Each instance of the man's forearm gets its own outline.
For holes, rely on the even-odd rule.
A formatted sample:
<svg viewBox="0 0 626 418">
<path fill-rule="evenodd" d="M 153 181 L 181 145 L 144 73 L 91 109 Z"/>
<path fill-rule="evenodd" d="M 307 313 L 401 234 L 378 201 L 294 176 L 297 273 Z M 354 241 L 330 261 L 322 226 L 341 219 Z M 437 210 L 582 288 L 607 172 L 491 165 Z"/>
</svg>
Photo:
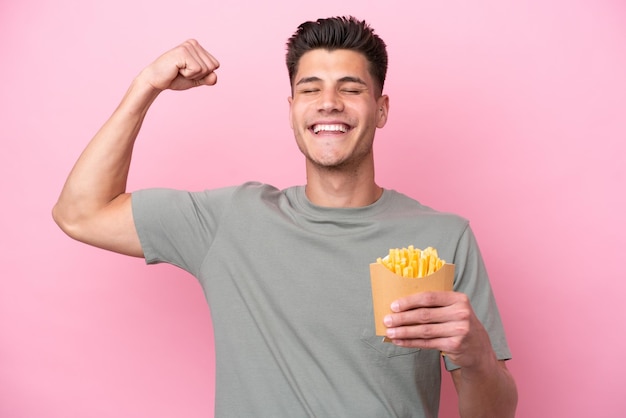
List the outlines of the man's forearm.
<svg viewBox="0 0 626 418">
<path fill-rule="evenodd" d="M 514 417 L 517 404 L 517 389 L 513 378 L 503 362 L 496 361 L 490 369 L 475 371 L 461 368 L 454 371 L 452 375 L 459 398 L 459 410 L 461 418 L 491 417 L 505 418 Z"/>
</svg>

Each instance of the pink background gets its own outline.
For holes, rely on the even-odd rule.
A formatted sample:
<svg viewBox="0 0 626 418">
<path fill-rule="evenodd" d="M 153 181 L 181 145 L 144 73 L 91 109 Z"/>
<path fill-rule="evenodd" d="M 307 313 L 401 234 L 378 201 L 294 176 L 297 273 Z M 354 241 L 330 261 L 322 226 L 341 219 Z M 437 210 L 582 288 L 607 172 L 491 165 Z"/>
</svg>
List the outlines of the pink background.
<svg viewBox="0 0 626 418">
<path fill-rule="evenodd" d="M 623 364 L 626 280 L 621 265 L 625 259 L 626 5 L 620 0 L 524 1 L 392 1 L 243 2 L 107 0 L 98 2 L 60 0 L 52 1 L 3 1 L 0 5 L 0 117 L 2 201 L 0 295 L 0 417 L 212 417 L 213 369 L 211 321 L 201 290 L 194 278 L 170 266 L 145 267 L 142 261 L 90 248 L 68 239 L 53 223 L 49 213 L 69 170 L 81 149 L 113 110 L 133 77 L 159 54 L 189 37 L 197 38 L 222 62 L 218 86 L 162 95 L 149 114 L 136 149 L 129 189 L 157 186 L 197 189 L 233 184 L 252 179 L 283 187 L 304 181 L 303 162 L 295 146 L 287 119 L 288 80 L 283 61 L 285 40 L 302 20 L 349 13 L 369 20 L 389 45 L 390 67 L 386 89 L 391 98 L 390 122 L 377 136 L 378 180 L 383 186 L 400 190 L 437 209 L 456 212 L 470 219 L 486 259 L 514 355 L 509 365 L 517 380 L 520 397 L 518 417 L 622 417 L 626 408 L 626 370 Z M 450 380 L 445 379 L 441 417 L 457 416 Z"/>
</svg>

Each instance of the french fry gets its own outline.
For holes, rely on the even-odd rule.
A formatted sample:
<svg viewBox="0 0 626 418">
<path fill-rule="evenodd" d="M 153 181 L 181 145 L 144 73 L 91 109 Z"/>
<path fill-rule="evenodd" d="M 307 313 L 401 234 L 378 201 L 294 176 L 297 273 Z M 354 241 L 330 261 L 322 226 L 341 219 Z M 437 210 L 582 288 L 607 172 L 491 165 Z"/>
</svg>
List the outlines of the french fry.
<svg viewBox="0 0 626 418">
<path fill-rule="evenodd" d="M 436 248 L 428 247 L 423 250 L 414 248 L 411 244 L 408 248 L 392 248 L 386 257 L 377 259 L 377 263 L 383 264 L 389 270 L 403 277 L 418 278 L 428 276 L 441 268 L 445 264 L 445 260 L 440 259 Z"/>
</svg>

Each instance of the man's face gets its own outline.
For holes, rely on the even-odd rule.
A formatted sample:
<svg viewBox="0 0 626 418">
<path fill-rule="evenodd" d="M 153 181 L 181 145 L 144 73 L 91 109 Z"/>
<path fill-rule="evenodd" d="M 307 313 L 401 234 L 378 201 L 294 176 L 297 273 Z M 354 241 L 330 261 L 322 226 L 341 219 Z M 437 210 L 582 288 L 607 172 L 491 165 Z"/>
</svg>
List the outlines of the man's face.
<svg viewBox="0 0 626 418">
<path fill-rule="evenodd" d="M 298 146 L 307 159 L 309 164 L 326 168 L 357 168 L 361 162 L 372 157 L 372 146 L 376 128 L 381 128 L 386 124 L 388 108 L 388 96 L 377 97 L 375 83 L 368 70 L 368 62 L 363 54 L 349 50 L 333 50 L 316 49 L 305 53 L 300 59 L 297 72 L 294 78 L 293 96 L 289 98 L 290 110 L 290 121 Z"/>
</svg>

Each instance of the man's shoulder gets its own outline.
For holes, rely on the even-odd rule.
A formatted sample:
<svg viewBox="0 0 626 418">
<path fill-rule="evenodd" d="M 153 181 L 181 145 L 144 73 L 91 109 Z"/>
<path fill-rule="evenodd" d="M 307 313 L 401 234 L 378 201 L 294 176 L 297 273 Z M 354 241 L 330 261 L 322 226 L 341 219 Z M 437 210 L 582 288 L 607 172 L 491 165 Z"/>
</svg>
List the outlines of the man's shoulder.
<svg viewBox="0 0 626 418">
<path fill-rule="evenodd" d="M 236 198 L 256 197 L 274 193 L 281 193 L 281 191 L 272 185 L 256 181 L 249 181 L 238 184 L 217 186 L 195 191 L 186 190 L 181 192 L 186 193 L 193 197 L 200 199 L 207 198 L 220 197 L 229 199 Z"/>
<path fill-rule="evenodd" d="M 198 190 L 189 190 L 169 188 L 149 188 L 136 190 L 132 194 L 133 206 L 139 208 L 144 206 L 149 208 L 162 207 L 193 208 L 200 211 L 211 209 L 228 207 L 233 204 L 242 204 L 246 202 L 254 202 L 271 199 L 270 194 L 281 194 L 280 190 L 270 185 L 255 181 L 251 181 L 235 185 L 220 186 Z"/>
<path fill-rule="evenodd" d="M 426 204 L 419 200 L 413 197 L 398 191 L 391 189 L 386 189 L 384 193 L 388 194 L 390 204 L 395 207 L 411 209 L 425 214 L 429 214 L 436 216 L 465 219 L 457 213 L 442 210 Z"/>
<path fill-rule="evenodd" d="M 250 199 L 254 200 L 258 199 L 265 200 L 272 200 L 277 199 L 285 195 L 287 188 L 286 190 L 282 190 L 273 185 L 257 181 L 248 181 L 235 186 L 225 188 L 230 191 L 235 199 Z"/>
<path fill-rule="evenodd" d="M 250 181 L 239 184 L 216 189 L 212 189 L 202 192 L 200 199 L 210 203 L 216 197 L 222 202 L 230 207 L 234 210 L 246 210 L 264 207 L 274 207 L 278 205 L 283 201 L 288 199 L 287 195 L 290 189 L 286 189 L 282 190 L 270 184 L 257 181 Z"/>
</svg>

